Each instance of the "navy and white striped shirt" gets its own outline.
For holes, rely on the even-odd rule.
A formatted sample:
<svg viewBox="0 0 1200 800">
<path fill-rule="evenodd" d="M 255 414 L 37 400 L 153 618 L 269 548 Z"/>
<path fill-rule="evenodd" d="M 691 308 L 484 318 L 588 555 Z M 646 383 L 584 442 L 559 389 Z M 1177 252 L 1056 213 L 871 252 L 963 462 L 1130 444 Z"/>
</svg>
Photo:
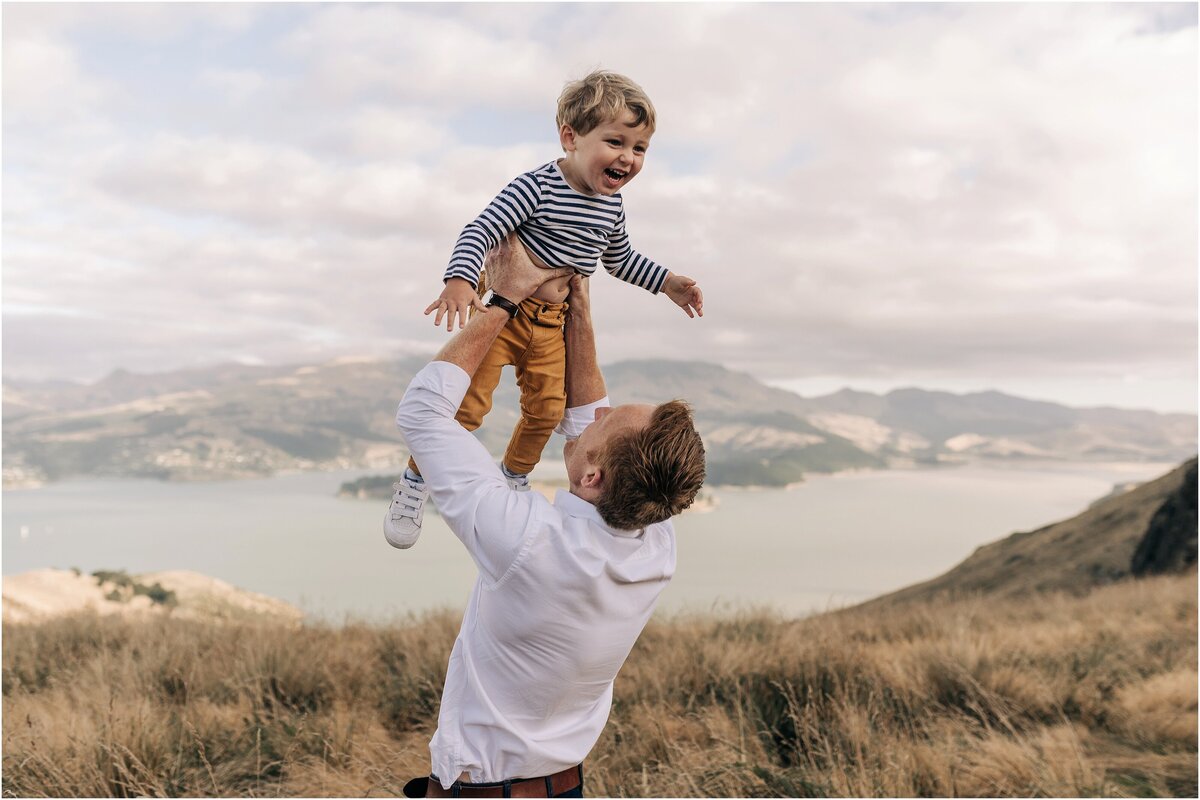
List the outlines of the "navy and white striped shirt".
<svg viewBox="0 0 1200 800">
<path fill-rule="evenodd" d="M 585 277 L 594 274 L 599 259 L 608 272 L 622 280 L 657 294 L 668 275 L 668 270 L 633 250 L 626 232 L 623 205 L 620 194 L 587 196 L 572 189 L 563 176 L 557 162 L 551 162 L 539 168 L 520 175 L 501 191 L 476 219 L 464 228 L 457 240 L 443 280 L 457 276 L 477 285 L 486 253 L 513 231 L 529 251 L 552 267 L 572 267 Z"/>
</svg>

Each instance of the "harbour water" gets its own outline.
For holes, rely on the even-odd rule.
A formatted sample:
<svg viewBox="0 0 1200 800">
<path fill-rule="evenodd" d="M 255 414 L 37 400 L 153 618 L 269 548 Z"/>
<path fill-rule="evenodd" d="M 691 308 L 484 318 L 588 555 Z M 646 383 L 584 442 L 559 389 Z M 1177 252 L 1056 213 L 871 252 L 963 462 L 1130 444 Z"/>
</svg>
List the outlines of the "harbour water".
<svg viewBox="0 0 1200 800">
<path fill-rule="evenodd" d="M 71 480 L 34 489 L 5 490 L 3 498 L 3 574 L 9 575 L 40 568 L 125 569 L 132 573 L 170 569 L 192 570 L 293 603 L 320 620 L 382 620 L 439 607 L 462 609 L 474 578 L 474 564 L 438 516 L 427 515 L 422 540 L 410 551 L 393 550 L 382 539 L 381 522 L 387 502 L 336 498 L 339 485 L 364 474 L 361 470 L 283 475 L 261 480 L 197 483 L 168 483 L 138 480 Z M 754 607 L 772 607 L 789 614 L 801 614 L 856 602 L 939 575 L 985 543 L 1073 516 L 1120 483 L 1152 479 L 1171 469 L 1172 464 L 1024 464 L 855 473 L 815 478 L 790 489 L 714 489 L 718 507 L 706 513 L 688 513 L 677 520 L 679 555 L 677 573 L 660 606 L 667 611 L 725 612 Z"/>
</svg>

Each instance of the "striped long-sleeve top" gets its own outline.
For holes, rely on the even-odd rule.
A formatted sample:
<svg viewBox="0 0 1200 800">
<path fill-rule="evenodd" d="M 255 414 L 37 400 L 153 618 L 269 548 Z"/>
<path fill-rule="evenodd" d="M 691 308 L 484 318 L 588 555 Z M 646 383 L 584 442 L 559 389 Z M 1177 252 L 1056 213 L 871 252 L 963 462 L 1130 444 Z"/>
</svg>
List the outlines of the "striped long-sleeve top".
<svg viewBox="0 0 1200 800">
<path fill-rule="evenodd" d="M 571 267 L 588 277 L 595 272 L 598 260 L 615 277 L 654 293 L 660 291 L 669 271 L 633 250 L 626 232 L 623 204 L 620 194 L 588 196 L 575 191 L 565 180 L 557 163 L 551 162 L 541 167 L 518 176 L 496 196 L 476 219 L 466 225 L 457 240 L 443 280 L 458 276 L 476 285 L 487 252 L 514 231 L 527 249 L 551 267 Z"/>
</svg>

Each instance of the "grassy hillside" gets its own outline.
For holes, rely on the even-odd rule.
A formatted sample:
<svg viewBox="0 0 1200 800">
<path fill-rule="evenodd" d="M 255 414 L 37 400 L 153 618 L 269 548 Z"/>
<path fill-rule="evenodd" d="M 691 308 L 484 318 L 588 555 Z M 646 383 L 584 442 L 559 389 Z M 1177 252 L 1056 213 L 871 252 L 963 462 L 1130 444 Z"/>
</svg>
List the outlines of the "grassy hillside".
<svg viewBox="0 0 1200 800">
<path fill-rule="evenodd" d="M 1029 532 L 1017 532 L 1004 539 L 980 547 L 966 560 L 941 576 L 875 600 L 879 605 L 901 600 L 921 600 L 964 592 L 985 592 L 1005 594 L 1021 594 L 1045 590 L 1082 591 L 1129 577 L 1134 553 L 1147 531 L 1151 519 L 1168 497 L 1178 493 L 1189 469 L 1194 480 L 1195 458 L 1163 476 L 1123 494 L 1100 500 L 1078 516 Z"/>
<path fill-rule="evenodd" d="M 618 679 L 612 718 L 586 766 L 589 794 L 619 796 L 1196 796 L 1197 787 L 1197 576 L 1192 573 L 1119 583 L 1080 597 L 1065 594 L 884 605 L 790 622 L 763 614 L 727 619 L 658 619 L 649 626 Z M 74 617 L 42 625 L 3 627 L 3 791 L 6 796 L 397 796 L 406 779 L 424 772 L 447 659 L 459 619 L 442 612 L 378 627 L 260 627 Z"/>
</svg>

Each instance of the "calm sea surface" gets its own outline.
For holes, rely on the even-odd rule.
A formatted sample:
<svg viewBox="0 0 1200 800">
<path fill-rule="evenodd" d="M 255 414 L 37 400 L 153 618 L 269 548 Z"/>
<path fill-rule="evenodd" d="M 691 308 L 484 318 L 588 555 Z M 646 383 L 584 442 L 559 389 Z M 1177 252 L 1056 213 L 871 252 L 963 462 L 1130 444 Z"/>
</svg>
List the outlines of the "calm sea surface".
<svg viewBox="0 0 1200 800">
<path fill-rule="evenodd" d="M 435 607 L 463 608 L 475 573 L 465 551 L 436 514 L 426 516 L 423 538 L 411 551 L 395 551 L 382 540 L 381 521 L 387 502 L 336 499 L 338 485 L 366 473 L 351 471 L 287 475 L 261 480 L 202 483 L 168 483 L 134 480 L 77 480 L 3 493 L 3 575 L 41 568 L 125 569 L 131 572 L 185 569 L 211 575 L 240 587 L 285 599 L 318 618 L 382 620 Z M 978 545 L 1075 515 L 1118 483 L 1154 478 L 1172 468 L 1170 464 L 1043 464 L 1035 466 L 974 466 L 817 477 L 791 490 L 715 490 L 720 505 L 711 513 L 688 513 L 678 520 L 679 569 L 660 606 L 671 611 L 726 611 L 763 605 L 798 614 L 856 602 L 933 577 L 967 557 Z"/>
</svg>

